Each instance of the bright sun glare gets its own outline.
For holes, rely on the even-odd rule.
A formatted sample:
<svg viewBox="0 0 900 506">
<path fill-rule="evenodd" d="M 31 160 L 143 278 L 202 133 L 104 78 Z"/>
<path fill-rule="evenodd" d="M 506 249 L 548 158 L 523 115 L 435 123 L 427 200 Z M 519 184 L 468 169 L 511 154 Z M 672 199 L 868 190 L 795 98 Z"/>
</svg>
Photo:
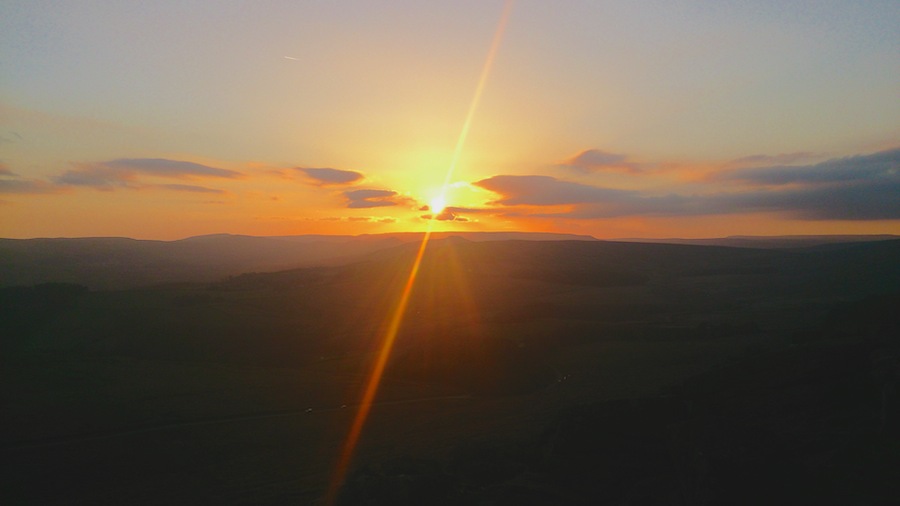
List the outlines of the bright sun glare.
<svg viewBox="0 0 900 506">
<path fill-rule="evenodd" d="M 439 214 L 443 211 L 446 206 L 446 202 L 444 196 L 438 196 L 430 201 L 430 206 L 431 212 L 435 215 Z"/>
</svg>

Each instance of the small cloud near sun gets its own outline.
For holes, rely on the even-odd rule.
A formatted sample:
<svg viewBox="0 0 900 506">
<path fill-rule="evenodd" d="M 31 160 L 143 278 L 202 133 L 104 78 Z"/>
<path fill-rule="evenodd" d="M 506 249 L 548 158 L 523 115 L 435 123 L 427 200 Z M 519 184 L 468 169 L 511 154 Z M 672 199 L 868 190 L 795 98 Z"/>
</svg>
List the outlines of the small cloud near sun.
<svg viewBox="0 0 900 506">
<path fill-rule="evenodd" d="M 459 209 L 451 207 L 443 207 L 440 212 L 422 215 L 420 218 L 424 220 L 450 221 L 465 222 L 470 221 L 469 219 L 459 214 L 458 215 Z"/>
<path fill-rule="evenodd" d="M 347 208 L 369 208 L 395 206 L 400 204 L 397 192 L 391 190 L 369 189 L 361 189 L 357 190 L 345 191 L 344 195 L 347 200 Z"/>
<path fill-rule="evenodd" d="M 332 168 L 309 168 L 297 167 L 296 170 L 302 172 L 311 180 L 316 184 L 321 185 L 348 185 L 359 181 L 365 178 L 363 174 L 357 171 L 336 169 Z"/>
</svg>

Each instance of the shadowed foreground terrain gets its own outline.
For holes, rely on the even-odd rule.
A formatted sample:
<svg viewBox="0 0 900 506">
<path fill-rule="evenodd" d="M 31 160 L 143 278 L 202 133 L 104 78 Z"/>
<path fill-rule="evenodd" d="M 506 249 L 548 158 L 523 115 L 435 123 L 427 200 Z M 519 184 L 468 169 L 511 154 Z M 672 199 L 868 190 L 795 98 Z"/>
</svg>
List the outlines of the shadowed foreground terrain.
<svg viewBox="0 0 900 506">
<path fill-rule="evenodd" d="M 587 241 L 473 241 L 449 236 L 430 244 L 382 385 L 340 500 L 343 504 L 674 504 L 845 503 L 882 504 L 899 493 L 892 478 L 900 472 L 897 395 L 900 240 L 774 249 Z M 326 487 L 382 334 L 407 277 L 417 244 L 376 248 L 342 264 L 125 289 L 92 291 L 80 284 L 52 283 L 0 288 L 2 480 L 0 494 L 10 504 L 316 504 Z"/>
</svg>

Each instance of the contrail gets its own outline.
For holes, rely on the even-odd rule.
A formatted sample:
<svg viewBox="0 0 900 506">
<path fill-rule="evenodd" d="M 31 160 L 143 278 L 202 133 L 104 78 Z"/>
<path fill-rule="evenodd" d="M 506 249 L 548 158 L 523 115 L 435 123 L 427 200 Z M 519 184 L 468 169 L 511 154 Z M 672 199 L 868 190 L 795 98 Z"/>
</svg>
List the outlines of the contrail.
<svg viewBox="0 0 900 506">
<path fill-rule="evenodd" d="M 367 381 L 363 396 L 340 455 L 323 504 L 330 505 L 334 504 L 345 479 L 351 460 L 380 384 L 381 379 L 406 311 L 433 227 L 434 220 L 428 220 L 427 228 L 414 260 L 407 280 L 381 343 L 374 365 Z M 463 149 L 476 110 L 500 44 L 505 27 L 513 6 L 514 0 L 506 0 L 487 56 L 461 131 L 441 190 L 441 198 L 443 199 Z"/>
<path fill-rule="evenodd" d="M 285 59 L 293 60 L 295 61 L 299 61 L 299 59 L 294 57 L 288 56 L 284 56 Z"/>
</svg>

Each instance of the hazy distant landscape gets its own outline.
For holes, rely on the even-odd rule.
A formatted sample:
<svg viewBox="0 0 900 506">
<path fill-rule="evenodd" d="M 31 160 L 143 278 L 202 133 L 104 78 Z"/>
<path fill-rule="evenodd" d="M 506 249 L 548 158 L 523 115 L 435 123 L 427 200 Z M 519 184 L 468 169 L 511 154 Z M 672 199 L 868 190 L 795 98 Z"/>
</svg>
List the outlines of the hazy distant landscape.
<svg viewBox="0 0 900 506">
<path fill-rule="evenodd" d="M 448 1 L 284 1 L 190 0 L 61 2 L 0 1 L 0 506 L 138 505 L 314 506 L 882 506 L 900 499 L 900 197 L 900 1 L 810 2 L 796 0 L 636 2 L 494 0 Z"/>
<path fill-rule="evenodd" d="M 783 497 L 838 505 L 857 498 L 879 505 L 898 491 L 892 477 L 900 467 L 897 396 L 900 240 L 888 238 L 801 238 L 761 241 L 756 248 L 598 241 L 583 237 L 455 234 L 430 241 L 383 382 L 339 501 L 350 504 L 757 504 L 775 490 Z M 415 236 L 279 238 L 214 236 L 167 242 L 96 239 L 9 241 L 0 242 L 0 333 L 2 337 L 2 495 L 14 504 L 315 503 L 323 496 L 381 338 L 419 246 Z"/>
</svg>

